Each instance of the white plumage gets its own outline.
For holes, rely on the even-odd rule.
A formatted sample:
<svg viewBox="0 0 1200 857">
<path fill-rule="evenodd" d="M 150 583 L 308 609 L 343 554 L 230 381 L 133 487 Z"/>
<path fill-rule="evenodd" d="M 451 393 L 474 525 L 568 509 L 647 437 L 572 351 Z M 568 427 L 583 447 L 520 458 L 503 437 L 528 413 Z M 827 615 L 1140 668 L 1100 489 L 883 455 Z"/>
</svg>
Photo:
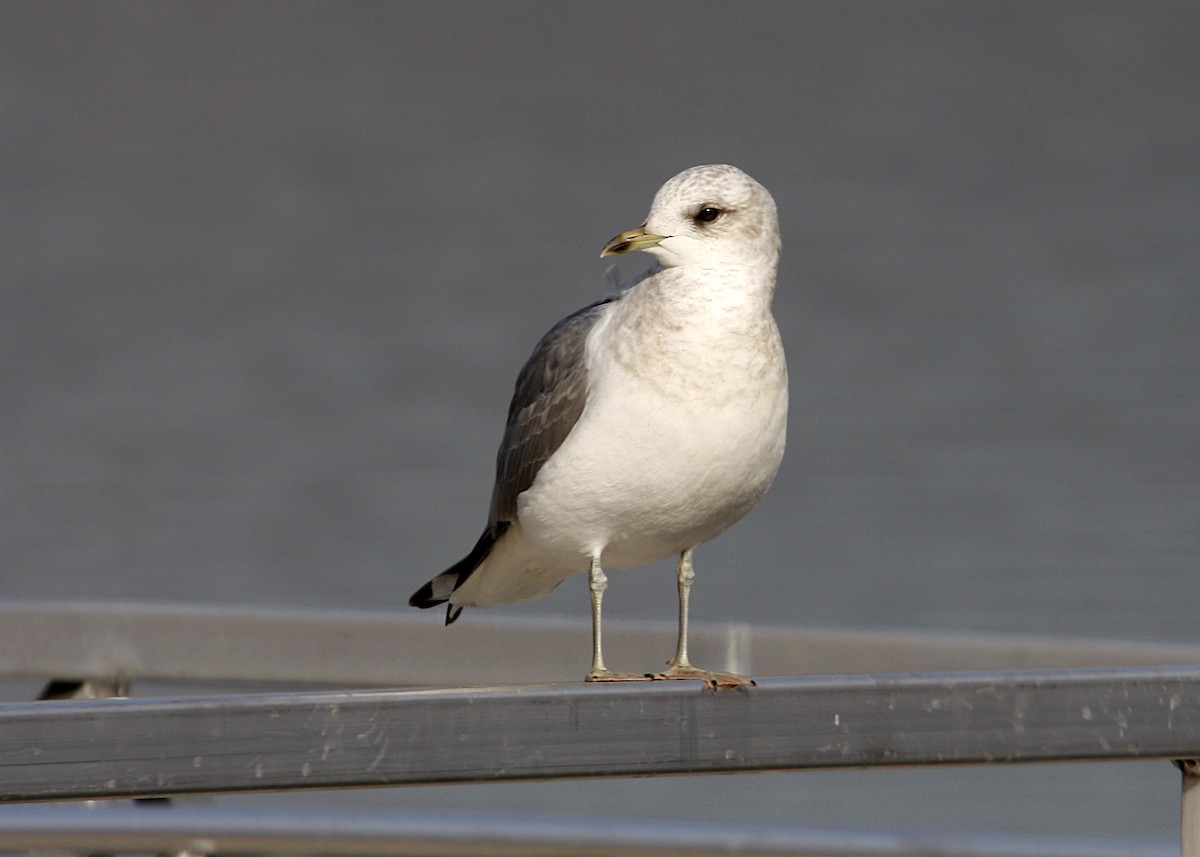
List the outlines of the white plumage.
<svg viewBox="0 0 1200 857">
<path fill-rule="evenodd" d="M 488 526 L 472 554 L 418 591 L 409 603 L 424 607 L 449 601 L 448 623 L 461 609 L 542 597 L 575 572 L 589 570 L 594 624 L 593 679 L 645 678 L 613 674 L 605 667 L 600 647 L 601 599 L 606 583 L 603 567 L 625 568 L 680 554 L 680 646 L 663 678 L 701 678 L 713 685 L 747 683 L 738 676 L 697 670 L 686 661 L 686 624 L 692 548 L 717 536 L 749 511 L 768 488 L 782 459 L 786 432 L 787 378 L 785 358 L 771 310 L 780 251 L 775 202 L 764 188 L 734 166 L 708 165 L 685 170 L 660 188 L 644 225 L 614 237 L 601 255 L 643 250 L 657 258 L 658 266 L 622 294 L 570 315 L 545 335 L 519 377 L 497 465 L 497 480 Z"/>
</svg>

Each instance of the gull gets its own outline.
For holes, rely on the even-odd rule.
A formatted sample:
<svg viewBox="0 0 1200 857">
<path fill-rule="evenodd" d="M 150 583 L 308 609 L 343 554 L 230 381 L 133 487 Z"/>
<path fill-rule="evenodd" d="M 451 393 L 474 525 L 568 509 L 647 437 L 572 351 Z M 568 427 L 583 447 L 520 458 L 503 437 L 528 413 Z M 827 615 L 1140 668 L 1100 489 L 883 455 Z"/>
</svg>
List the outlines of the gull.
<svg viewBox="0 0 1200 857">
<path fill-rule="evenodd" d="M 592 664 L 586 680 L 700 679 L 713 688 L 754 684 L 750 678 L 693 667 L 687 652 L 689 601 L 694 576 L 693 551 L 743 517 L 769 489 L 784 454 L 787 410 L 787 364 L 771 308 L 781 247 L 776 208 L 769 191 L 738 168 L 727 165 L 702 165 L 685 170 L 662 185 L 642 226 L 618 234 L 603 247 L 602 257 L 642 250 L 655 258 L 655 265 L 625 290 L 567 315 L 540 340 L 517 379 L 499 452 L 487 526 L 469 555 L 414 592 L 409 605 L 424 608 L 447 603 L 446 624 L 454 622 L 465 608 L 542 598 L 576 572 L 587 571 L 592 617 Z M 654 674 L 617 673 L 607 668 L 602 653 L 602 605 L 609 568 L 629 568 L 676 555 L 679 609 L 677 649 L 664 671 Z"/>
</svg>

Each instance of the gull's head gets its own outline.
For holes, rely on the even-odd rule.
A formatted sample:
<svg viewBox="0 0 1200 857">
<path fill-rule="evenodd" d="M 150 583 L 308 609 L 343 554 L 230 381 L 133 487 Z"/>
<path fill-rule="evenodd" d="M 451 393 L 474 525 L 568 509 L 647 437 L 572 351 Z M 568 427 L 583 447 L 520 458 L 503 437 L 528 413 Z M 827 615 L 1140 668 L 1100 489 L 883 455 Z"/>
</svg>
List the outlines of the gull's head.
<svg viewBox="0 0 1200 857">
<path fill-rule="evenodd" d="M 744 265 L 776 267 L 781 246 L 774 200 L 765 188 L 738 168 L 728 165 L 704 165 L 689 168 L 671 179 L 657 192 L 644 226 L 618 234 L 603 248 L 602 257 L 641 249 L 655 256 L 663 268 L 686 265 Z"/>
</svg>

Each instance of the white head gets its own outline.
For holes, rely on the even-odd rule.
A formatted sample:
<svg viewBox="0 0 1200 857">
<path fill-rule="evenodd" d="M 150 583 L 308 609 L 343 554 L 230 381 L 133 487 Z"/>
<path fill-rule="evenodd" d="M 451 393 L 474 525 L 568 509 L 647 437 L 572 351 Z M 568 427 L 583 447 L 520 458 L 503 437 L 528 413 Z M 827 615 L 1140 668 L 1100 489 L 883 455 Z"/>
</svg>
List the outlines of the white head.
<svg viewBox="0 0 1200 857">
<path fill-rule="evenodd" d="M 644 226 L 617 235 L 604 247 L 602 257 L 641 249 L 652 254 L 664 268 L 687 265 L 744 265 L 775 268 L 778 263 L 780 240 L 775 202 L 765 188 L 738 168 L 728 165 L 704 165 L 690 168 L 670 179 L 656 194 Z"/>
</svg>

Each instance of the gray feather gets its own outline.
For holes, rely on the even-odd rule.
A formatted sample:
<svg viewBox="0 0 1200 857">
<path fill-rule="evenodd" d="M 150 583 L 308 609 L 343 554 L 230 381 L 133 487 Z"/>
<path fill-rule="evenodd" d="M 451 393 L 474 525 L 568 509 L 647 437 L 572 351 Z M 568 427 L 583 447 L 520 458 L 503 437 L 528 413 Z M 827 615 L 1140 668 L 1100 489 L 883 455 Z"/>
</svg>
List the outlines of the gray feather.
<svg viewBox="0 0 1200 857">
<path fill-rule="evenodd" d="M 541 339 L 518 376 L 502 443 L 497 456 L 496 478 L 489 516 L 489 527 L 516 519 L 518 495 L 529 488 L 541 467 L 559 447 L 572 430 L 586 404 L 587 382 L 585 351 L 587 336 L 610 303 L 620 297 L 614 296 L 596 302 L 562 319 Z"/>
</svg>

